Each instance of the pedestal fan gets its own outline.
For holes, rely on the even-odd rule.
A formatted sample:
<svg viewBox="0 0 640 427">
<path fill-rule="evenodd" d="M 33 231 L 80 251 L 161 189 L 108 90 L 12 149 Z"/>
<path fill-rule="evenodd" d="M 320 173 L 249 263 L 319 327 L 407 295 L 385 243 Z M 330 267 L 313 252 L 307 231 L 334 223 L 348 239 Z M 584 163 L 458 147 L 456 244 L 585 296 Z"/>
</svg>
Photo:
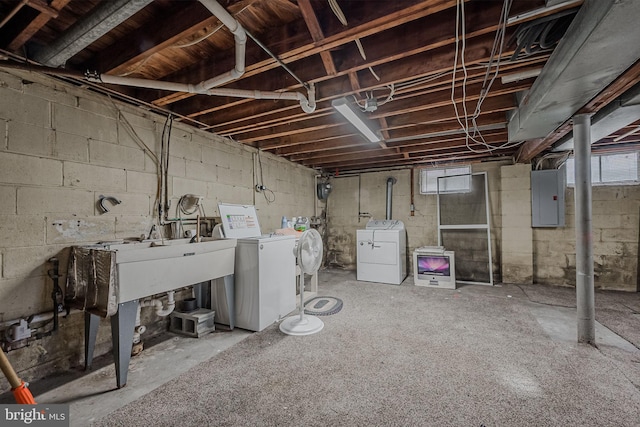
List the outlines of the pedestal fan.
<svg viewBox="0 0 640 427">
<path fill-rule="evenodd" d="M 310 275 L 316 273 L 319 268 L 322 261 L 323 251 L 323 245 L 321 236 L 317 230 L 313 229 L 309 229 L 302 234 L 294 249 L 294 254 L 301 272 L 299 281 L 300 285 L 300 298 L 299 315 L 294 315 L 287 318 L 280 323 L 280 330 L 284 333 L 290 335 L 310 335 L 318 332 L 322 330 L 324 326 L 323 321 L 316 317 L 311 315 L 305 315 L 304 310 L 304 279 L 305 273 Z"/>
</svg>

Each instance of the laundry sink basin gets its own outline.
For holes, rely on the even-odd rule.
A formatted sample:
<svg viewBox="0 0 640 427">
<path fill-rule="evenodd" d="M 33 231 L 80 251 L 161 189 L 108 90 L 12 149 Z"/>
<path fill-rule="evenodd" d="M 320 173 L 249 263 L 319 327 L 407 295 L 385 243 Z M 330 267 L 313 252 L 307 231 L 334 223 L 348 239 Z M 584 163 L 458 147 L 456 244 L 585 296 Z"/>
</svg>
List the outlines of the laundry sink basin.
<svg viewBox="0 0 640 427">
<path fill-rule="evenodd" d="M 191 243 L 189 239 L 176 239 L 174 240 L 131 242 L 109 242 L 93 245 L 72 247 L 68 273 L 66 299 L 72 305 L 101 316 L 112 316 L 117 310 L 118 304 L 147 297 L 183 287 L 233 274 L 234 270 L 236 239 L 209 240 Z"/>
<path fill-rule="evenodd" d="M 225 296 L 230 328 L 234 328 L 234 289 L 235 239 L 213 240 L 192 243 L 189 239 L 178 239 L 161 241 L 109 242 L 86 246 L 75 246 L 71 248 L 65 299 L 68 304 L 85 311 L 85 367 L 90 368 L 101 316 L 110 318 L 117 387 L 120 388 L 126 384 L 135 324 L 140 299 L 223 277 Z"/>
</svg>

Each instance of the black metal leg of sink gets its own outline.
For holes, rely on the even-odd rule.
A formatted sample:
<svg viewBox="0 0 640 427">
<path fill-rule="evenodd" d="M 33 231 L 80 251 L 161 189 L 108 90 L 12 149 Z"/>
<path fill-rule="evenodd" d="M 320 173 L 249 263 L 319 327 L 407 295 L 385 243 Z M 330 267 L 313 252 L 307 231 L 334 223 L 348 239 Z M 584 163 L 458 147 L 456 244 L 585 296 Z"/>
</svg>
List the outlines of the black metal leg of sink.
<svg viewBox="0 0 640 427">
<path fill-rule="evenodd" d="M 232 274 L 223 277 L 225 289 L 226 299 L 229 315 L 229 326 L 233 331 L 235 324 L 235 314 L 234 279 L 234 275 Z"/>
<path fill-rule="evenodd" d="M 100 321 L 100 317 L 85 311 L 84 315 L 85 319 L 85 335 L 84 339 L 85 361 L 85 370 L 90 369 L 91 367 L 94 351 L 98 330 Z"/>
<path fill-rule="evenodd" d="M 131 301 L 119 304 L 117 313 L 111 317 L 113 353 L 115 363 L 116 373 L 117 387 L 121 388 L 126 385 L 129 362 L 130 362 L 134 330 L 138 304 L 138 300 Z"/>
</svg>

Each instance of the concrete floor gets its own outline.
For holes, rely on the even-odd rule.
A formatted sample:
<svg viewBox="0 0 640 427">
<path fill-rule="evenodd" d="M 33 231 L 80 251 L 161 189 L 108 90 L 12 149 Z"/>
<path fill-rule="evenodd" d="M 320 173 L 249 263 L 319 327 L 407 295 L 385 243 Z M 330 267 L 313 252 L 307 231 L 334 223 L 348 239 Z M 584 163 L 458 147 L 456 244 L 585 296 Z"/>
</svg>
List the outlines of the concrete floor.
<svg viewBox="0 0 640 427">
<path fill-rule="evenodd" d="M 250 332 L 237 329 L 231 332 L 216 332 L 197 339 L 166 333 L 165 340 L 145 349 L 141 355 L 131 359 L 127 386 L 121 389 L 115 388 L 115 371 L 112 363 L 36 396 L 38 403 L 70 403 L 70 417 L 72 426 L 86 426 L 147 394 L 207 360 L 215 358 L 217 354 L 250 336 Z M 550 340 L 575 345 L 576 327 L 575 308 L 526 302 L 529 312 L 533 315 Z M 640 361 L 640 350 L 633 344 L 622 338 L 603 325 L 596 323 L 597 345 L 620 351 L 635 361 Z M 494 287 L 472 286 L 465 286 L 465 291 L 470 291 L 474 293 L 526 300 L 528 296 L 523 289 L 512 285 L 498 285 Z M 322 294 L 322 284 L 344 280 L 355 280 L 355 272 L 336 270 L 322 270 L 320 274 L 320 294 Z M 573 289 L 552 288 L 551 292 L 570 301 Z M 401 286 L 413 286 L 413 279 L 409 276 Z M 638 299 L 636 293 L 628 296 Z"/>
<path fill-rule="evenodd" d="M 159 387 L 237 343 L 252 333 L 237 328 L 232 331 L 210 333 L 198 339 L 166 333 L 165 340 L 145 349 L 140 355 L 131 358 L 126 386 L 117 390 L 114 364 L 110 364 L 92 371 L 81 377 L 47 392 L 34 396 L 38 403 L 70 403 L 70 412 L 71 426 L 86 426 Z"/>
</svg>

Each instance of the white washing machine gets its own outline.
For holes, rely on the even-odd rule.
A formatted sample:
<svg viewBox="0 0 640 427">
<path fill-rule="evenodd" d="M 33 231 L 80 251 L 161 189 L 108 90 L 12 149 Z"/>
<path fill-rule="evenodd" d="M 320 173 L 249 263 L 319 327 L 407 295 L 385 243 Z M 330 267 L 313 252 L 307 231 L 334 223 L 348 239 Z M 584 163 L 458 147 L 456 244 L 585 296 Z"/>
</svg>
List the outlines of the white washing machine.
<svg viewBox="0 0 640 427">
<path fill-rule="evenodd" d="M 398 220 L 377 220 L 371 219 L 367 224 L 365 229 L 357 231 L 357 280 L 400 285 L 407 275 L 406 262 L 406 232 L 404 224 Z"/>
</svg>

